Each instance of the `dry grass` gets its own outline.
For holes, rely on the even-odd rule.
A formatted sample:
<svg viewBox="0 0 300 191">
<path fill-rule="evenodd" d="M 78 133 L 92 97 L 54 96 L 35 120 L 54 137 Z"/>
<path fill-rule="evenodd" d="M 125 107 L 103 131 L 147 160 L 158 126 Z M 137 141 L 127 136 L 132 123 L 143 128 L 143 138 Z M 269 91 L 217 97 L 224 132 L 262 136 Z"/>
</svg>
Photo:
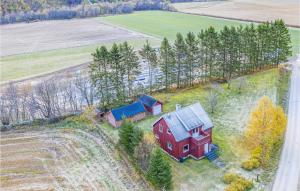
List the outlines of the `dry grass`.
<svg viewBox="0 0 300 191">
<path fill-rule="evenodd" d="M 289 25 L 294 26 L 300 27 L 300 6 L 299 1 L 295 0 L 280 1 L 272 0 L 231 0 L 227 1 L 200 2 L 186 3 L 181 3 L 173 4 L 178 11 L 188 13 L 207 15 L 245 20 L 260 21 L 269 21 L 281 18 Z"/>
<path fill-rule="evenodd" d="M 23 132 L 10 132 L 1 134 L 1 158 L 0 190 L 99 190 L 147 190 L 136 174 L 132 174 L 128 167 L 121 161 L 115 158 L 115 154 L 113 150 L 109 148 L 104 140 L 81 130 L 71 130 L 62 129 L 58 130 L 33 131 Z"/>
<path fill-rule="evenodd" d="M 92 44 L 101 44 L 116 41 L 132 39 L 143 38 L 144 36 L 140 34 L 106 24 L 99 18 L 89 18 L 87 19 L 59 20 L 53 21 L 47 21 L 31 23 L 24 23 L 5 25 L 0 26 L 1 34 L 1 52 L 0 56 L 4 56 L 18 54 L 35 52 L 45 50 L 60 49 L 64 48 L 84 46 Z"/>
</svg>

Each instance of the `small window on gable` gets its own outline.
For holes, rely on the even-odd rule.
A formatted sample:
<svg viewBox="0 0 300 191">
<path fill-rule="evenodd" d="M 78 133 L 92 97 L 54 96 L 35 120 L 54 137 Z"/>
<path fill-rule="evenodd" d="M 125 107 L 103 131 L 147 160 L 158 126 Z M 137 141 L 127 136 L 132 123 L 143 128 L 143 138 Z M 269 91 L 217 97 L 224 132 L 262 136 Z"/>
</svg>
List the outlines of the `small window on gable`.
<svg viewBox="0 0 300 191">
<path fill-rule="evenodd" d="M 191 131 L 194 133 L 198 133 L 199 132 L 199 128 L 196 128 Z"/>
<path fill-rule="evenodd" d="M 169 150 L 172 150 L 172 144 L 169 142 L 167 142 L 167 146 Z"/>
<path fill-rule="evenodd" d="M 167 133 L 171 135 L 171 132 L 169 128 L 168 127 Z"/>
<path fill-rule="evenodd" d="M 163 125 L 161 124 L 159 124 L 159 130 L 162 134 L 163 130 Z"/>
<path fill-rule="evenodd" d="M 187 145 L 184 145 L 183 150 L 184 153 L 189 151 L 189 144 L 185 144 Z"/>
</svg>

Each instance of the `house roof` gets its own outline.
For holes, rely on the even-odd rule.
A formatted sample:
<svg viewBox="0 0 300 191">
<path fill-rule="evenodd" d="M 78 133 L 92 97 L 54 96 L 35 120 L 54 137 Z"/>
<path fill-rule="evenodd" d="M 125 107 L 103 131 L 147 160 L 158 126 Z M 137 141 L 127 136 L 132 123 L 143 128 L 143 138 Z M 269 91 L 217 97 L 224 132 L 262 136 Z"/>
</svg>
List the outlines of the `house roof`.
<svg viewBox="0 0 300 191">
<path fill-rule="evenodd" d="M 148 107 L 153 107 L 157 102 L 158 101 L 154 98 L 148 95 L 141 95 L 139 98 L 139 100 L 140 102 Z"/>
<path fill-rule="evenodd" d="M 185 139 L 189 137 L 190 137 L 189 131 L 200 126 L 203 126 L 203 130 L 205 130 L 213 127 L 212 121 L 210 119 L 199 102 L 180 109 L 176 111 L 171 112 L 164 115 L 161 117 L 164 119 L 173 135 L 174 135 L 175 139 L 177 142 Z"/>
<path fill-rule="evenodd" d="M 145 108 L 144 107 L 141 103 L 142 102 L 134 102 L 134 103 L 124 106 L 117 108 L 111 110 L 112 114 L 117 122 L 123 119 L 124 116 L 126 118 L 131 117 L 140 113 L 145 112 Z"/>
</svg>

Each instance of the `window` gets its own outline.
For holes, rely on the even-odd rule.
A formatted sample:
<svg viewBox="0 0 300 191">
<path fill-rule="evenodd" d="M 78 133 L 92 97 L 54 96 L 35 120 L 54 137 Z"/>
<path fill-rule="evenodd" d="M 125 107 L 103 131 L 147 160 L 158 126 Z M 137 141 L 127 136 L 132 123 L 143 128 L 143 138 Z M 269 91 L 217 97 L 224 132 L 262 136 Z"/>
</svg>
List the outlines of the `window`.
<svg viewBox="0 0 300 191">
<path fill-rule="evenodd" d="M 196 128 L 191 131 L 194 133 L 198 133 L 200 131 L 198 130 L 200 129 Z"/>
<path fill-rule="evenodd" d="M 163 125 L 161 124 L 159 124 L 159 130 L 162 134 L 163 130 Z"/>
<path fill-rule="evenodd" d="M 169 150 L 172 150 L 172 144 L 169 142 L 167 142 L 167 146 Z"/>
<path fill-rule="evenodd" d="M 169 128 L 168 127 L 167 133 L 171 135 L 171 132 Z"/>
<path fill-rule="evenodd" d="M 159 139 L 159 135 L 157 134 L 155 134 L 156 139 Z"/>
<path fill-rule="evenodd" d="M 189 151 L 189 144 L 185 144 L 187 145 L 184 145 L 183 150 L 184 153 L 188 151 Z"/>
</svg>

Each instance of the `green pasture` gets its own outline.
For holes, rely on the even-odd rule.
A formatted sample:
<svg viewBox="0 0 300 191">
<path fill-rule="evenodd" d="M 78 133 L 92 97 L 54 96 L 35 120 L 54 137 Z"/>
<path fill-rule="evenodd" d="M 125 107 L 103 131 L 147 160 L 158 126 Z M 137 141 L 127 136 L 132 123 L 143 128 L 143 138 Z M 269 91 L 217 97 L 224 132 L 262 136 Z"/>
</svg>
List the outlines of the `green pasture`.
<svg viewBox="0 0 300 191">
<path fill-rule="evenodd" d="M 184 34 L 190 31 L 197 33 L 206 28 L 213 26 L 218 30 L 223 28 L 225 25 L 229 26 L 244 25 L 248 23 L 246 22 L 232 20 L 209 17 L 175 12 L 151 11 L 145 11 L 141 12 L 136 12 L 132 14 L 125 15 L 109 16 L 103 19 L 112 23 L 140 32 L 161 38 L 166 37 L 174 41 L 177 32 L 180 32 Z M 291 36 L 292 36 L 293 52 L 295 54 L 300 53 L 300 30 L 295 28 L 290 28 Z"/>
<path fill-rule="evenodd" d="M 49 73 L 81 64 L 92 61 L 91 53 L 98 47 L 104 45 L 110 47 L 114 42 L 109 43 L 95 44 L 91 45 L 71 48 L 58 49 L 54 50 L 35 52 L 33 53 L 16 55 L 1 57 L 0 60 L 0 84 L 6 82 L 13 80 L 26 78 Z M 132 39 L 127 42 L 136 48 L 141 48 L 144 43 L 145 43 L 146 39 Z M 150 44 L 159 44 L 159 40 L 150 39 Z M 116 42 L 117 43 L 121 43 L 124 41 Z"/>
</svg>

